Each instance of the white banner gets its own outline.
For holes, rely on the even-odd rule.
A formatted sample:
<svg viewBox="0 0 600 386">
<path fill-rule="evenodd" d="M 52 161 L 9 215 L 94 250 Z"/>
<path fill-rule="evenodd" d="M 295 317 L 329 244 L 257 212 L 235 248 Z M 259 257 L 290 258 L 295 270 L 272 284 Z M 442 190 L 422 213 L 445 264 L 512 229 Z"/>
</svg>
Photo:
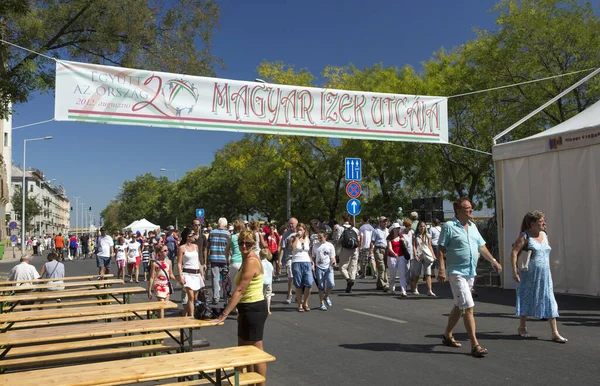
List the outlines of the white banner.
<svg viewBox="0 0 600 386">
<path fill-rule="evenodd" d="M 185 129 L 231 131 L 248 133 L 311 136 L 436 143 L 448 143 L 447 97 L 388 94 L 293 86 L 192 76 L 63 61 L 56 63 L 56 89 L 55 120 L 150 126 Z"/>
</svg>

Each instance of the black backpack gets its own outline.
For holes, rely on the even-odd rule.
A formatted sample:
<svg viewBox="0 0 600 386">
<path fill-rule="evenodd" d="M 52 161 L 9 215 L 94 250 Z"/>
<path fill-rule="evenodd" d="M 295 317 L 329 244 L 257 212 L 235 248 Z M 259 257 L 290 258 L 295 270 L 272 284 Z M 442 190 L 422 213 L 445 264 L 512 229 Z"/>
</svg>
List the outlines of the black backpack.
<svg viewBox="0 0 600 386">
<path fill-rule="evenodd" d="M 345 228 L 340 238 L 341 244 L 342 247 L 348 249 L 353 249 L 357 248 L 359 244 L 358 240 L 358 236 L 356 232 L 351 228 L 353 227 L 349 227 Z"/>
</svg>

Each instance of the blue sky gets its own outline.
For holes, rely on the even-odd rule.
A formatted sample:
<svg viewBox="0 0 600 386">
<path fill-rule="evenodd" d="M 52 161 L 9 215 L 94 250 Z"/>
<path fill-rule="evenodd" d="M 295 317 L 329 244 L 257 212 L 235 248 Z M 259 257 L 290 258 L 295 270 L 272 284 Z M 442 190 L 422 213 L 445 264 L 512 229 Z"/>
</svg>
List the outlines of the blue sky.
<svg viewBox="0 0 600 386">
<path fill-rule="evenodd" d="M 250 81 L 257 77 L 256 69 L 261 61 L 281 61 L 299 68 L 306 68 L 317 76 L 326 65 L 343 66 L 351 63 L 360 68 L 380 64 L 401 67 L 407 64 L 420 70 L 420 63 L 431 58 L 433 53 L 443 47 L 449 50 L 475 37 L 474 29 L 494 30 L 496 14 L 491 12 L 496 0 L 463 0 L 457 1 L 435 0 L 420 2 L 400 0 L 343 1 L 317 0 L 292 1 L 280 0 L 243 1 L 225 0 L 219 2 L 221 7 L 220 26 L 213 39 L 213 53 L 224 60 L 226 68 L 217 70 L 217 77 Z M 13 131 L 13 161 L 22 164 L 23 139 L 52 135 L 54 140 L 29 142 L 27 146 L 27 166 L 41 169 L 49 179 L 54 179 L 65 187 L 70 198 L 80 196 L 87 207 L 91 206 L 97 222 L 101 211 L 116 195 L 123 182 L 148 172 L 161 176 L 161 168 L 175 169 L 167 174 L 173 180 L 200 165 L 210 164 L 216 151 L 228 142 L 240 139 L 243 135 L 235 133 L 65 122 L 50 122 Z M 54 118 L 54 96 L 50 94 L 36 96 L 27 103 L 14 106 L 13 127 Z M 190 219 L 194 214 L 194 208 L 190 208 Z"/>
</svg>

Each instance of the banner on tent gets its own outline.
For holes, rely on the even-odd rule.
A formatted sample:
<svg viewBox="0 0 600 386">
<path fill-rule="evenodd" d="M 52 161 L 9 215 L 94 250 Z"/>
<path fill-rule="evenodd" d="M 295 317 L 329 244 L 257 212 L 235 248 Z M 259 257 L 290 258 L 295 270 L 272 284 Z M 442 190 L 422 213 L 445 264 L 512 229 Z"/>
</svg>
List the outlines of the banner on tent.
<svg viewBox="0 0 600 386">
<path fill-rule="evenodd" d="M 187 129 L 232 131 L 250 133 L 293 135 L 436 143 L 448 143 L 447 98 L 443 97 L 362 92 L 282 85 L 193 76 L 64 61 L 58 61 L 56 65 L 56 87 L 55 120 L 151 126 Z"/>
</svg>

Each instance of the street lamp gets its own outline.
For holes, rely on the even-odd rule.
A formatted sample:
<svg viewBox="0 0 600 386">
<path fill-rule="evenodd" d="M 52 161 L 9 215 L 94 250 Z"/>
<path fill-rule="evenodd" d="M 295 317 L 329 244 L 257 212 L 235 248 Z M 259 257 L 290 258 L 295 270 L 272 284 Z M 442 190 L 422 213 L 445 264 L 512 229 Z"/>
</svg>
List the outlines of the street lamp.
<svg viewBox="0 0 600 386">
<path fill-rule="evenodd" d="M 26 229 L 25 216 L 26 207 L 25 203 L 27 186 L 26 188 L 26 148 L 27 142 L 31 141 L 46 140 L 50 140 L 54 138 L 51 136 L 44 137 L 34 138 L 28 139 L 24 139 L 23 160 L 23 165 L 22 188 L 22 214 L 21 223 L 22 227 L 21 236 L 21 250 L 24 251 L 25 239 L 25 227 Z"/>
<path fill-rule="evenodd" d="M 160 171 L 163 172 L 173 172 L 175 176 L 175 180 L 177 180 L 177 173 L 175 169 L 161 168 L 160 167 Z M 178 229 L 178 218 L 176 215 L 176 221 L 175 228 Z"/>
</svg>

